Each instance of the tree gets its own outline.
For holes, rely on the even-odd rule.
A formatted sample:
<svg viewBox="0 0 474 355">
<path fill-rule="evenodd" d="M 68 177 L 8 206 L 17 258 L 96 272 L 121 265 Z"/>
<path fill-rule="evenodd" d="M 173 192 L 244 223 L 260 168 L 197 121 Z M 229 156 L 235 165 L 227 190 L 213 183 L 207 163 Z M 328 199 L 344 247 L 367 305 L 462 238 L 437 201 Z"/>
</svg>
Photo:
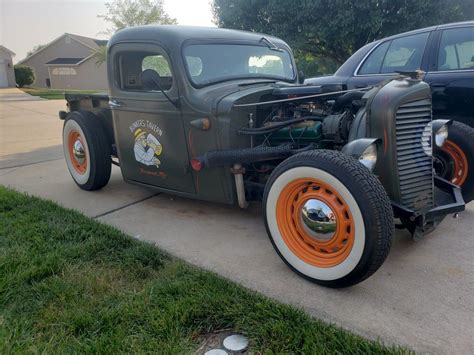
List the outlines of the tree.
<svg viewBox="0 0 474 355">
<path fill-rule="evenodd" d="M 276 0 L 213 0 L 212 6 L 215 22 L 220 27 L 232 28 L 266 33 L 280 37 L 287 41 L 295 51 L 299 62 L 313 58 L 319 63 L 324 58 L 326 62 L 326 70 L 341 64 L 355 51 L 364 45 L 374 40 L 398 33 L 437 24 L 474 19 L 474 7 L 471 0 L 321 0 L 300 0 L 296 1 Z"/>
<path fill-rule="evenodd" d="M 17 85 L 21 88 L 22 87 L 31 85 L 35 80 L 35 77 L 33 69 L 31 67 L 19 65 L 15 65 L 14 70 Z"/>
<path fill-rule="evenodd" d="M 94 51 L 96 63 L 99 67 L 102 63 L 106 62 L 107 54 L 107 48 L 105 45 L 101 45 L 96 49 Z"/>
<path fill-rule="evenodd" d="M 37 45 L 33 47 L 33 49 L 27 52 L 27 57 L 28 57 L 45 47 L 47 45 L 39 44 L 41 45 Z"/>
<path fill-rule="evenodd" d="M 105 4 L 107 11 L 107 15 L 98 15 L 99 18 L 103 18 L 106 22 L 110 23 L 112 27 L 108 31 L 110 34 L 127 27 L 152 24 L 177 24 L 177 20 L 171 17 L 164 11 L 163 4 L 163 0 L 114 0 Z"/>
</svg>

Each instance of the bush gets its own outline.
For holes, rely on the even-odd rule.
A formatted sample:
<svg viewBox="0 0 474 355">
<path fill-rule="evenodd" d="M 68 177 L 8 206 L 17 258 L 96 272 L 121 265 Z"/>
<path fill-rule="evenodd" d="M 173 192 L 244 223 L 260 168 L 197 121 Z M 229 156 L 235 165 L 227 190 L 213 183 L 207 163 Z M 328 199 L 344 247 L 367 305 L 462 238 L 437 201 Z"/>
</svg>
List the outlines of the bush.
<svg viewBox="0 0 474 355">
<path fill-rule="evenodd" d="M 19 65 L 16 65 L 14 68 L 15 75 L 17 86 L 22 87 L 30 85 L 35 81 L 35 77 L 33 69 L 31 67 Z"/>
</svg>

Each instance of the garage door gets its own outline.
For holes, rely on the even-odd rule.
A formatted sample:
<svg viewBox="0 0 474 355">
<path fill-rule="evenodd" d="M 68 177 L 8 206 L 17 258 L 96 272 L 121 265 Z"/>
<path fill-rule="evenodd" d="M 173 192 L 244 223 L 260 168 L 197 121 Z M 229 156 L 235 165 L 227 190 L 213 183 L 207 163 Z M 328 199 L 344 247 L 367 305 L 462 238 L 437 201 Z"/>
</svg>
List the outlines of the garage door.
<svg viewBox="0 0 474 355">
<path fill-rule="evenodd" d="M 8 87 L 7 68 L 6 69 L 7 63 L 6 65 L 5 61 L 0 59 L 0 87 Z"/>
</svg>

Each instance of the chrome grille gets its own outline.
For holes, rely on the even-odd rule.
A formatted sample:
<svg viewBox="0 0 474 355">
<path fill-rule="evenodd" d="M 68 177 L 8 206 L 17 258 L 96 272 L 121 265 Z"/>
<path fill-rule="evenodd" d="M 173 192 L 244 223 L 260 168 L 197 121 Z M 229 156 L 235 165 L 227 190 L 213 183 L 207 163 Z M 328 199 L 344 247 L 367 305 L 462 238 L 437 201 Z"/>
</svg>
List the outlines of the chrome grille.
<svg viewBox="0 0 474 355">
<path fill-rule="evenodd" d="M 396 130 L 397 156 L 401 203 L 405 206 L 416 211 L 428 209 L 432 207 L 434 202 L 433 189 L 432 137 L 431 118 L 432 120 L 431 101 L 428 99 L 423 99 L 406 103 L 398 107 L 396 115 Z"/>
</svg>

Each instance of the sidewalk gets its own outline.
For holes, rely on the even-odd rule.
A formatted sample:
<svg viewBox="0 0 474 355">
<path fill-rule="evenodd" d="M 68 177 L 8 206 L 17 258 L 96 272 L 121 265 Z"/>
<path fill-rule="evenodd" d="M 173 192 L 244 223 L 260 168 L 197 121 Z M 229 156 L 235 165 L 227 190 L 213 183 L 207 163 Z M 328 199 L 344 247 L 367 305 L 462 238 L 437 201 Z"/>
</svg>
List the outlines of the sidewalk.
<svg viewBox="0 0 474 355">
<path fill-rule="evenodd" d="M 45 99 L 35 96 L 29 95 L 17 88 L 0 88 L 0 102 L 11 101 L 45 101 Z"/>
</svg>

